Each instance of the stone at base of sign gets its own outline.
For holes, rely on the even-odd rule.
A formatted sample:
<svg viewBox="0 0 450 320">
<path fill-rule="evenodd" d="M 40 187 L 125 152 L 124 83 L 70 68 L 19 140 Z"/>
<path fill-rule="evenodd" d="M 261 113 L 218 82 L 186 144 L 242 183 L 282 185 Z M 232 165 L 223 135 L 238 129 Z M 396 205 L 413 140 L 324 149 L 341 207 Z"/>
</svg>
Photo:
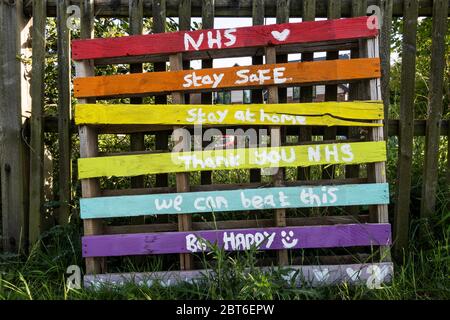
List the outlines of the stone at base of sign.
<svg viewBox="0 0 450 320">
<path fill-rule="evenodd" d="M 393 263 L 387 262 L 385 263 L 334 265 L 313 265 L 278 267 L 262 267 L 261 270 L 265 272 L 275 272 L 281 276 L 279 277 L 288 283 L 298 287 L 303 286 L 311 286 L 313 287 L 346 283 L 354 285 L 366 285 L 372 289 L 379 288 L 384 284 L 388 283 L 392 280 L 393 272 Z M 213 271 L 202 269 L 203 270 L 182 271 L 135 273 L 111 274 L 85 275 L 84 280 L 84 287 L 94 289 L 111 286 L 121 286 L 128 283 L 134 283 L 140 286 L 151 286 L 157 284 L 164 286 L 170 286 L 180 284 L 184 282 L 191 283 L 196 283 L 207 282 L 208 278 L 215 277 Z"/>
</svg>

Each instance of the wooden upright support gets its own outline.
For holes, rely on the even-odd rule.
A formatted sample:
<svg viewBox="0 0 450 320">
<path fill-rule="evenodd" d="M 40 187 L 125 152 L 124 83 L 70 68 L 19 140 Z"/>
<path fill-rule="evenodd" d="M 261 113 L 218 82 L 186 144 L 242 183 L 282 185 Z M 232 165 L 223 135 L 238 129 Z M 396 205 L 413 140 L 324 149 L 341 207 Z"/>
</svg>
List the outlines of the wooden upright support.
<svg viewBox="0 0 450 320">
<path fill-rule="evenodd" d="M 424 177 L 424 183 L 422 191 L 421 214 L 422 218 L 427 219 L 431 217 L 435 211 L 436 203 L 436 196 L 438 184 L 438 163 L 440 139 L 440 121 L 442 117 L 443 107 L 443 87 L 445 64 L 445 36 L 447 28 L 448 0 L 434 1 L 433 18 L 433 35 L 430 77 L 430 87 L 428 113 L 428 119 L 426 129 L 426 143 L 425 154 Z"/>
<path fill-rule="evenodd" d="M 82 158 L 87 157 L 95 157 L 98 153 L 98 135 L 94 127 L 83 126 L 79 126 L 80 148 L 80 155 Z M 83 0 L 81 3 L 81 38 L 88 39 L 94 37 L 94 31 L 93 27 L 94 17 L 94 0 Z M 98 179 L 82 179 L 82 197 L 85 198 L 95 197 L 100 195 L 100 187 Z M 106 271 L 105 258 L 86 258 L 86 274 L 97 274 Z M 88 235 L 103 234 L 103 225 L 101 219 L 83 219 L 84 229 L 84 234 Z M 94 67 L 92 61 L 88 60 L 76 63 L 76 73 L 77 77 L 90 76 L 94 75 Z M 89 99 L 79 99 L 78 103 L 95 103 L 95 98 Z"/>
<path fill-rule="evenodd" d="M 271 146 L 278 147 L 276 146 L 281 146 L 282 141 L 281 132 L 281 127 L 277 126 L 270 126 L 270 132 Z M 275 225 L 278 227 L 286 227 L 286 209 L 275 209 Z M 284 169 L 279 167 L 280 168 L 271 168 L 271 170 L 274 170 L 273 180 L 274 186 L 279 187 L 283 185 L 284 175 Z M 268 103 L 278 103 L 279 98 L 278 96 L 279 92 L 277 86 L 271 86 L 268 90 L 269 96 Z M 276 62 L 276 51 L 275 47 L 268 47 L 266 50 L 266 62 L 269 64 Z M 288 254 L 287 250 L 281 250 L 277 252 L 278 254 L 278 261 L 280 265 L 288 265 Z"/>
<path fill-rule="evenodd" d="M 130 10 L 130 29 L 129 31 L 130 35 L 138 35 L 142 34 L 143 28 L 143 0 L 133 0 L 129 2 Z M 144 139 L 144 133 L 135 133 L 130 135 L 130 147 L 131 151 L 141 151 L 145 150 Z M 144 188 L 144 176 L 138 176 L 136 177 L 131 177 L 131 188 Z M 130 73 L 143 73 L 143 65 L 140 63 L 130 64 Z M 142 104 L 142 97 L 134 97 L 129 100 L 133 104 Z"/>
<path fill-rule="evenodd" d="M 32 59 L 32 76 L 31 83 L 32 109 L 30 125 L 30 131 L 31 138 L 30 145 L 32 150 L 30 154 L 30 194 L 29 217 L 29 237 L 30 245 L 33 245 L 38 240 L 42 230 L 44 193 L 44 141 L 43 128 L 44 106 L 44 83 L 45 61 L 45 37 L 46 15 L 46 0 L 34 1 L 33 10 L 33 23 L 32 46 L 33 50 Z"/>
<path fill-rule="evenodd" d="M 69 0 L 58 1 L 57 10 L 57 27 L 58 67 L 58 137 L 59 159 L 59 209 L 58 220 L 59 224 L 65 224 L 69 222 L 70 215 L 71 187 L 72 182 L 71 169 L 71 135 L 70 131 L 71 109 L 71 74 L 70 51 L 70 31 L 67 25 Z"/>
<path fill-rule="evenodd" d="M 404 15 L 402 61 L 400 109 L 399 146 L 397 177 L 397 195 L 395 210 L 394 235 L 395 239 L 394 244 L 394 251 L 397 257 L 402 258 L 403 250 L 407 248 L 409 233 L 410 199 L 411 187 L 414 125 L 414 103 L 415 81 L 416 47 L 416 37 L 418 13 L 418 0 L 405 0 L 404 5 L 405 17 Z"/>
<path fill-rule="evenodd" d="M 189 187 L 189 173 L 177 173 L 176 178 L 177 192 L 188 192 L 190 188 Z M 190 215 L 178 215 L 178 231 L 185 231 L 192 230 L 192 219 Z M 174 137 L 175 143 L 182 143 L 184 147 L 190 146 L 190 141 L 188 141 L 188 135 L 186 135 L 184 129 L 181 133 L 176 129 L 183 129 L 178 127 L 174 127 Z M 181 53 L 172 55 L 170 57 L 170 67 L 172 71 L 182 70 L 183 68 L 182 54 Z M 180 254 L 180 264 L 181 270 L 188 270 L 192 269 L 193 262 L 192 261 L 192 255 L 186 254 Z M 184 104 L 184 94 L 177 92 L 172 94 L 172 99 L 174 104 Z"/>
<path fill-rule="evenodd" d="M 24 61 L 30 57 L 30 31 L 31 21 L 23 15 L 23 0 L 14 1 L 0 1 L 0 155 L 1 203 L 3 250 L 11 252 L 18 252 L 26 246 L 28 234 L 28 176 L 29 168 L 27 160 L 28 146 L 24 143 L 25 139 L 22 130 L 23 123 L 29 115 L 31 104 L 29 92 L 29 68 Z"/>
<path fill-rule="evenodd" d="M 152 0 L 153 33 L 164 33 L 166 25 L 166 0 Z M 159 132 L 155 137 L 155 146 L 156 150 L 167 150 L 168 148 L 169 135 L 165 132 Z M 157 174 L 155 180 L 156 178 L 155 187 L 168 187 L 168 174 Z M 155 104 L 167 104 L 167 95 L 155 95 Z M 159 62 L 154 64 L 154 71 L 166 71 L 166 62 Z"/>
</svg>

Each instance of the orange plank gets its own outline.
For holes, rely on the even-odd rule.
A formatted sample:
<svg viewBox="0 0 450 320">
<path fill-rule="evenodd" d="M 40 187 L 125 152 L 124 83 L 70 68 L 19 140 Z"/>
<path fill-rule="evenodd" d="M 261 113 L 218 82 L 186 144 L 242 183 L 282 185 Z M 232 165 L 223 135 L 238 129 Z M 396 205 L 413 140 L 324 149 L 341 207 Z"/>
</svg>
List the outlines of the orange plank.
<svg viewBox="0 0 450 320">
<path fill-rule="evenodd" d="M 365 58 L 363 59 L 339 60 L 262 65 L 240 67 L 194 70 L 188 70 L 169 72 L 151 72 L 147 73 L 77 78 L 74 82 L 74 93 L 76 98 L 99 97 L 109 97 L 143 95 L 153 93 L 166 93 L 179 91 L 192 92 L 239 88 L 247 89 L 275 85 L 283 86 L 337 82 L 345 82 L 366 79 L 380 78 L 380 60 L 376 58 Z"/>
</svg>

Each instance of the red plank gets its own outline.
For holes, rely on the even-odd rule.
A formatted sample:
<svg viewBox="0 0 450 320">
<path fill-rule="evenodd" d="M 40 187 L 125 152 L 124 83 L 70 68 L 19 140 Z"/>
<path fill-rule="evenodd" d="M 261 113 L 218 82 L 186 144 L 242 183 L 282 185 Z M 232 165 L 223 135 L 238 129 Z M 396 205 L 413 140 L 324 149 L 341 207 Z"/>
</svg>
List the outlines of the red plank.
<svg viewBox="0 0 450 320">
<path fill-rule="evenodd" d="M 371 38 L 377 36 L 378 30 L 367 28 L 367 17 L 362 17 L 355 18 L 279 24 L 228 29 L 209 29 L 185 32 L 187 31 L 111 38 L 76 40 L 72 41 L 72 56 L 73 60 L 96 59 L 163 54 L 170 54 L 193 51 L 205 51 L 221 49 L 231 49 L 255 47 L 264 47 L 270 45 L 279 45 L 348 40 L 362 38 Z"/>
</svg>

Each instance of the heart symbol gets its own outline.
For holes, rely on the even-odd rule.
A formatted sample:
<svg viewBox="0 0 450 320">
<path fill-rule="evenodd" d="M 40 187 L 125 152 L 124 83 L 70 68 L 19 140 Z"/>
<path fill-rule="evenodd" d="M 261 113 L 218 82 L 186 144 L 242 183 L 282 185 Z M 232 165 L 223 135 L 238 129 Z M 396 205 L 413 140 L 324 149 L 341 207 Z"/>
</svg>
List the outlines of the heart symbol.
<svg viewBox="0 0 450 320">
<path fill-rule="evenodd" d="M 330 274 L 328 269 L 326 268 L 322 270 L 314 269 L 313 272 L 317 280 L 321 282 L 325 281 L 329 278 Z"/>
<path fill-rule="evenodd" d="M 287 282 L 292 281 L 290 280 L 294 279 L 295 275 L 296 275 L 296 271 L 294 270 L 289 272 L 287 272 L 289 273 L 285 275 L 281 275 L 282 279 L 286 281 Z"/>
<path fill-rule="evenodd" d="M 289 29 L 285 29 L 281 32 L 277 31 L 272 31 L 271 33 L 274 38 L 279 41 L 285 41 L 289 35 L 290 34 L 290 30 Z"/>
<path fill-rule="evenodd" d="M 356 271 L 351 268 L 347 268 L 346 271 L 347 274 L 353 282 L 356 282 L 359 278 L 361 274 L 361 270 Z"/>
</svg>

